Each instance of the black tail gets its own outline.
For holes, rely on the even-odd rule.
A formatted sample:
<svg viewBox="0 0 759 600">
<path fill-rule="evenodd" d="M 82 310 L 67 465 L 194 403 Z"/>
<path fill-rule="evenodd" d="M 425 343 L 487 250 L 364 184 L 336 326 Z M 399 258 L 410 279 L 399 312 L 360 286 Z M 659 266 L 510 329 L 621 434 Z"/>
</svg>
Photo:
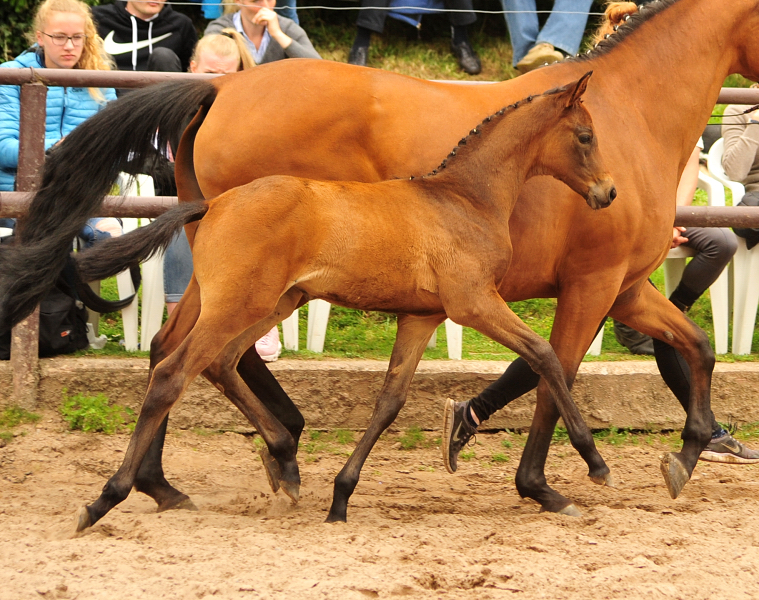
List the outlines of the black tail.
<svg viewBox="0 0 759 600">
<path fill-rule="evenodd" d="M 211 106 L 217 90 L 209 80 L 168 83 L 133 91 L 116 101 L 78 127 L 50 154 L 45 163 L 40 188 L 32 200 L 28 215 L 19 221 L 18 232 L 22 244 L 2 249 L 0 256 L 0 330 L 12 326 L 30 314 L 41 298 L 54 284 L 63 267 L 73 240 L 89 217 L 96 215 L 105 195 L 109 192 L 121 171 L 134 172 L 134 166 L 155 160 L 156 148 L 164 148 L 169 140 L 178 138 L 188 117 L 200 106 Z"/>
<path fill-rule="evenodd" d="M 73 259 L 82 281 L 93 281 L 113 276 L 122 271 L 128 266 L 136 265 L 148 259 L 160 250 L 165 250 L 172 241 L 179 230 L 186 224 L 200 219 L 207 213 L 208 205 L 204 202 L 187 202 L 173 208 L 148 225 L 132 231 L 125 235 L 100 241 L 91 248 L 77 254 Z"/>
</svg>

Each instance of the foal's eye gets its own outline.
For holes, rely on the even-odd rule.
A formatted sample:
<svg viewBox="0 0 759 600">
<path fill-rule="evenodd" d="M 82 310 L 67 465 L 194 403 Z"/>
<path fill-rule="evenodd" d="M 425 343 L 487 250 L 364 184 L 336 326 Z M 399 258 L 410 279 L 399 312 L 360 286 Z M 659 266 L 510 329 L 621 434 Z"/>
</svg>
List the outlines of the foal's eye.
<svg viewBox="0 0 759 600">
<path fill-rule="evenodd" d="M 588 133 L 583 133 L 578 136 L 580 143 L 585 144 L 590 144 L 592 140 L 592 135 Z"/>
</svg>

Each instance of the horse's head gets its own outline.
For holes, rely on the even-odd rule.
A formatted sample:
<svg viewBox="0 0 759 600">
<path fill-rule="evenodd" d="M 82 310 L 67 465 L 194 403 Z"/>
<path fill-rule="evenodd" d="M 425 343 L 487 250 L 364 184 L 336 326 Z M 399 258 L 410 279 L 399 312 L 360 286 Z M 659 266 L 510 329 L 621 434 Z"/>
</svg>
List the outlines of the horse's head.
<svg viewBox="0 0 759 600">
<path fill-rule="evenodd" d="M 599 151 L 591 116 L 582 104 L 581 98 L 585 91 L 592 72 L 588 72 L 577 81 L 544 95 L 545 101 L 554 102 L 558 119 L 547 123 L 543 147 L 539 161 L 541 172 L 559 179 L 584 198 L 592 210 L 608 207 L 616 197 L 617 193 L 613 180 L 604 167 Z"/>
</svg>

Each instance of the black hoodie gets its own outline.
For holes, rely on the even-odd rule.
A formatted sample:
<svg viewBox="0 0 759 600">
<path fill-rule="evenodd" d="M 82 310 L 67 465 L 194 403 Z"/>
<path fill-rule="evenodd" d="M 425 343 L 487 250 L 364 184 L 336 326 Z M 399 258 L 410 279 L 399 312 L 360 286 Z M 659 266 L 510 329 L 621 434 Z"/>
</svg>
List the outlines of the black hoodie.
<svg viewBox="0 0 759 600">
<path fill-rule="evenodd" d="M 147 22 L 130 14 L 126 9 L 126 0 L 117 0 L 114 4 L 95 6 L 92 10 L 99 34 L 103 38 L 105 51 L 113 56 L 119 70 L 129 70 L 146 71 L 149 57 L 154 47 L 165 47 L 175 52 L 181 61 L 183 71 L 187 71 L 192 53 L 197 40 L 197 34 L 191 19 L 183 14 L 174 11 L 169 4 L 165 4 L 159 14 Z"/>
</svg>

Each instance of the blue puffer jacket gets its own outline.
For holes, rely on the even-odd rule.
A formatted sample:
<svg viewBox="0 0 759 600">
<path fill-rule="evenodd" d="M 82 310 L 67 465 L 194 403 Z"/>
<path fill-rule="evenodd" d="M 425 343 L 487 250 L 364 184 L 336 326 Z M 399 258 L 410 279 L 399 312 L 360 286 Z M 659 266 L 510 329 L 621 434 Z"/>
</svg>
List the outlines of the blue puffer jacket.
<svg viewBox="0 0 759 600">
<path fill-rule="evenodd" d="M 104 107 L 105 103 L 100 103 L 93 99 L 87 88 L 75 88 L 49 87 L 47 91 L 45 149 L 47 150 L 81 123 Z M 0 89 L 0 191 L 12 191 L 14 187 L 19 150 L 20 90 L 18 86 L 2 85 Z M 14 60 L 1 64 L 0 68 L 44 68 L 44 58 L 38 50 L 32 49 L 23 53 Z M 116 99 L 115 91 L 111 88 L 103 88 L 102 93 L 107 101 Z"/>
</svg>

